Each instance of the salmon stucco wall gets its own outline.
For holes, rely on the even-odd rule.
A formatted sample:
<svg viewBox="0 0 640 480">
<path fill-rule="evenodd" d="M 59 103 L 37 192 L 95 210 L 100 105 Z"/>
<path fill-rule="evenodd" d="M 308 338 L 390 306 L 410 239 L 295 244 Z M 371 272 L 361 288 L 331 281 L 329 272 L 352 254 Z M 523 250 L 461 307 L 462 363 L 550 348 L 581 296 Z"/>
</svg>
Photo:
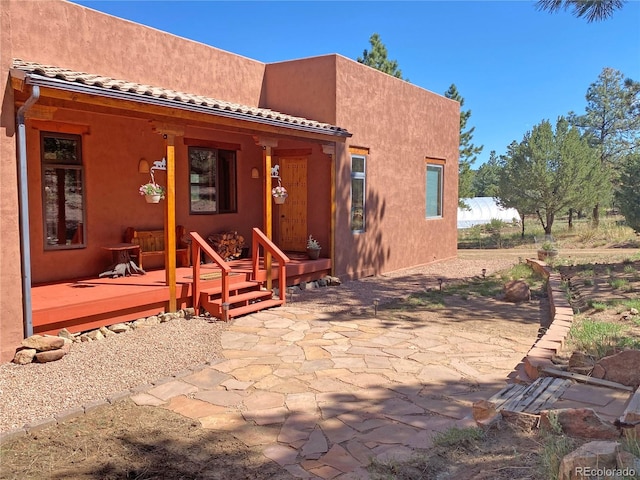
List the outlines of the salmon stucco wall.
<svg viewBox="0 0 640 480">
<path fill-rule="evenodd" d="M 2 53 L 12 57 L 100 75 L 202 95 L 247 105 L 259 105 L 265 66 L 263 63 L 173 35 L 62 0 L 30 1 L 2 0 L 3 31 L 2 36 Z"/>
<path fill-rule="evenodd" d="M 338 161 L 338 203 L 344 207 L 338 209 L 336 243 L 343 246 L 336 254 L 336 268 L 351 277 L 375 274 L 454 257 L 457 250 L 457 225 L 459 121 L 459 104 L 446 98 L 343 57 L 336 58 L 337 123 L 354 134 L 347 145 L 368 149 L 366 177 L 366 233 L 352 233 L 349 226 L 351 168 L 348 148 L 342 148 Z M 426 218 L 426 159 L 434 159 L 444 163 L 443 214 L 441 218 Z"/>
<path fill-rule="evenodd" d="M 342 126 L 354 135 L 345 144 L 337 143 L 337 186 L 336 257 L 334 262 L 336 274 L 348 278 L 356 278 L 454 257 L 457 249 L 458 146 L 459 138 L 459 104 L 451 100 L 338 55 L 328 55 L 267 65 L 263 101 L 283 111 L 290 111 Z M 350 195 L 351 181 L 350 146 L 368 150 L 366 180 L 366 233 L 352 233 L 350 226 Z M 441 218 L 427 220 L 425 203 L 427 158 L 444 164 L 443 213 Z"/>
<path fill-rule="evenodd" d="M 161 135 L 153 132 L 148 121 L 75 111 L 59 111 L 51 125 L 28 121 L 27 130 L 29 189 L 32 274 L 34 284 L 71 278 L 94 276 L 104 270 L 110 263 L 110 253 L 101 247 L 121 242 L 126 227 L 141 229 L 162 229 L 164 224 L 164 204 L 147 204 L 138 192 L 139 186 L 150 180 L 149 174 L 138 173 L 138 162 L 143 158 L 150 164 L 165 157 L 165 144 Z M 82 147 L 85 183 L 85 208 L 86 248 L 65 250 L 46 250 L 42 206 L 40 131 L 52 131 L 52 127 L 63 133 L 69 128 L 76 129 L 86 126 L 82 139 Z M 188 147 L 180 136 L 176 141 L 176 223 L 185 226 L 188 231 L 197 231 L 205 236 L 216 232 L 234 230 L 249 239 L 252 227 L 262 225 L 262 189 L 255 189 L 255 183 L 251 178 L 251 168 L 260 168 L 262 161 L 262 151 L 249 136 L 191 128 L 185 130 L 185 137 L 195 141 L 202 140 L 202 146 L 209 146 L 211 142 L 221 142 L 237 146 L 237 212 L 224 214 L 191 214 L 189 208 L 189 174 Z M 166 186 L 166 172 L 155 171 L 155 181 Z M 162 266 L 162 259 L 158 258 L 156 263 L 151 259 L 145 266 Z"/>
</svg>

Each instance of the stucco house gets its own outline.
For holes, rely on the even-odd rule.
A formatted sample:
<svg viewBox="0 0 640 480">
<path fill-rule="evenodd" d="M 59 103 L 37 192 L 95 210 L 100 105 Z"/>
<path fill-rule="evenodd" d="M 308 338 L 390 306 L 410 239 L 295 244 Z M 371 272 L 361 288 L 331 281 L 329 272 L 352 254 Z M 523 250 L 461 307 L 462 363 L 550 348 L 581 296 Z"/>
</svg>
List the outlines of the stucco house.
<svg viewBox="0 0 640 480">
<path fill-rule="evenodd" d="M 76 283 L 77 279 L 97 279 L 112 258 L 108 245 L 121 245 L 126 229 L 164 229 L 168 252 L 176 249 L 175 226 L 206 236 L 213 232 L 235 231 L 250 240 L 256 227 L 283 252 L 304 252 L 309 234 L 323 246 L 320 260 L 298 278 L 330 273 L 346 281 L 456 256 L 459 110 L 458 103 L 335 54 L 266 64 L 63 1 L 1 1 L 0 66 L 4 74 L 0 144 L 0 242 L 0 361 L 10 360 L 21 340 L 33 331 L 52 332 L 64 325 L 72 331 L 176 307 L 175 271 L 181 267 L 169 253 L 147 265 L 167 270 L 166 280 L 173 285 L 172 301 L 158 295 L 151 301 L 118 295 L 94 304 L 74 321 L 70 312 L 96 291 L 117 288 L 118 279 L 105 278 L 103 284 Z M 155 164 L 154 179 L 168 189 L 161 204 L 147 204 L 137 191 Z M 290 195 L 282 206 L 272 202 L 271 189 L 279 179 Z M 177 307 L 190 302 L 177 284 Z M 58 301 L 55 307 L 36 311 L 36 304 Z M 65 285 L 62 290 L 44 290 L 55 285 Z M 277 165 L 278 178 L 272 178 L 271 169 Z"/>
</svg>

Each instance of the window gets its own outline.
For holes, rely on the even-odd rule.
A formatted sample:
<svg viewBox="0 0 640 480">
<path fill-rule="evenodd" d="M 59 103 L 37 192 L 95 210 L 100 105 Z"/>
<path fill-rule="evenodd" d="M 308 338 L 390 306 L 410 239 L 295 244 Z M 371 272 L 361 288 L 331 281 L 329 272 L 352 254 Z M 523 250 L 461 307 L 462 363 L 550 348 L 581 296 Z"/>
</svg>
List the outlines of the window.
<svg viewBox="0 0 640 480">
<path fill-rule="evenodd" d="M 81 137 L 77 135 L 41 132 L 42 191 L 44 220 L 44 245 L 46 250 L 85 247 L 84 230 L 85 194 L 81 144 Z"/>
<path fill-rule="evenodd" d="M 237 208 L 236 183 L 236 151 L 199 147 L 189 147 L 190 214 L 207 214 L 236 212 Z"/>
<path fill-rule="evenodd" d="M 426 218 L 442 217 L 442 198 L 443 166 L 439 165 L 427 164 L 426 179 Z"/>
<path fill-rule="evenodd" d="M 366 156 L 362 155 L 351 155 L 351 230 L 354 232 L 365 232 L 365 190 L 366 168 Z"/>
</svg>

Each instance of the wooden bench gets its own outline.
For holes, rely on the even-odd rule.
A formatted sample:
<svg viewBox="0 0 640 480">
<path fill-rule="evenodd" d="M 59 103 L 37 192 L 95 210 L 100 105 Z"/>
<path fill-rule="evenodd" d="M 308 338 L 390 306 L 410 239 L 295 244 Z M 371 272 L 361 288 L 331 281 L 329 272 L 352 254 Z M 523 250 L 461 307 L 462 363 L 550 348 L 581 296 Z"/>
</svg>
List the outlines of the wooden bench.
<svg viewBox="0 0 640 480">
<path fill-rule="evenodd" d="M 139 245 L 140 249 L 136 259 L 139 267 L 143 268 L 144 258 L 152 256 L 164 256 L 165 252 L 164 234 L 164 230 L 138 230 L 132 227 L 128 227 L 125 231 L 124 236 L 124 242 Z M 176 228 L 176 265 L 179 267 L 190 267 L 190 244 L 186 240 L 186 231 L 184 226 L 178 225 Z M 135 252 L 130 255 L 135 258 Z"/>
</svg>

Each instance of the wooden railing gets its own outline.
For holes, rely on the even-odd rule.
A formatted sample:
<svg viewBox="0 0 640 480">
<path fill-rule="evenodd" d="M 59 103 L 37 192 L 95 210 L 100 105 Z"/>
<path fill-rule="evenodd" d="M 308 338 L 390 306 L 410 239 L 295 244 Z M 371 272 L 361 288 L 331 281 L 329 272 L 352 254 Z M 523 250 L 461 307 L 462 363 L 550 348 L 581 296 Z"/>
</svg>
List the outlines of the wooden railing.
<svg viewBox="0 0 640 480">
<path fill-rule="evenodd" d="M 282 302 L 286 304 L 286 265 L 290 260 L 288 256 L 283 252 L 272 242 L 266 236 L 259 228 L 253 228 L 252 237 L 252 262 L 253 278 L 256 279 L 260 277 L 262 272 L 266 272 L 268 276 L 272 272 L 267 272 L 266 269 L 269 266 L 267 260 L 267 253 L 271 254 L 278 262 L 278 279 L 279 297 Z M 260 254 L 259 247 L 261 246 L 265 253 L 265 269 L 260 269 Z"/>
<path fill-rule="evenodd" d="M 229 287 L 228 278 L 231 268 L 219 254 L 196 232 L 189 232 L 192 239 L 192 246 L 191 250 L 192 254 L 193 282 L 193 305 L 197 315 L 199 314 L 200 304 L 200 273 L 201 251 L 216 264 L 217 264 L 221 271 L 221 297 L 223 303 L 228 303 L 229 299 Z"/>
<path fill-rule="evenodd" d="M 252 279 L 258 281 L 268 277 L 271 272 L 267 272 L 266 266 L 268 262 L 266 259 L 267 253 L 273 256 L 278 261 L 278 278 L 279 298 L 286 304 L 286 264 L 291 260 L 258 228 L 253 228 L 252 239 Z M 195 311 L 199 314 L 201 285 L 200 272 L 201 253 L 203 253 L 215 263 L 221 269 L 221 297 L 223 305 L 229 302 L 229 275 L 232 269 L 222 257 L 196 232 L 190 232 L 192 243 L 191 247 L 193 278 L 193 304 Z M 265 253 L 265 268 L 260 268 L 260 246 Z"/>
</svg>

